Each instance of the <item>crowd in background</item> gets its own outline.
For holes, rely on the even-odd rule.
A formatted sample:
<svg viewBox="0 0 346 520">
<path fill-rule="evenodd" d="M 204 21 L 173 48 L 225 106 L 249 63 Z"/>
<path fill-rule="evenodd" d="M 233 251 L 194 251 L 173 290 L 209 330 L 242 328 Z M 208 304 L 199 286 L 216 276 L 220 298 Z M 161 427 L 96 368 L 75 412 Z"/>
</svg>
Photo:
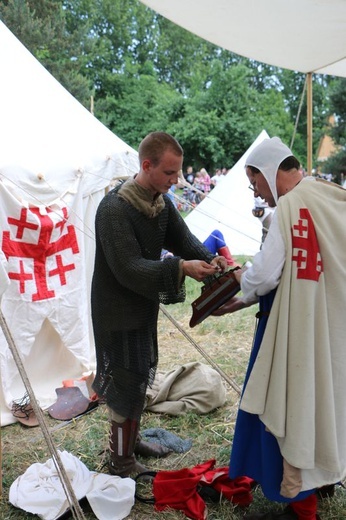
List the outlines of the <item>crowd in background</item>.
<svg viewBox="0 0 346 520">
<path fill-rule="evenodd" d="M 228 171 L 227 167 L 216 169 L 212 177 L 204 167 L 195 172 L 192 166 L 188 166 L 186 170 L 183 174 L 184 179 L 191 187 L 187 186 L 183 186 L 183 197 L 187 202 L 186 206 L 192 205 L 194 207 L 200 203 L 203 199 L 217 184 L 223 180 Z M 188 209 L 184 207 L 183 209 Z"/>
</svg>

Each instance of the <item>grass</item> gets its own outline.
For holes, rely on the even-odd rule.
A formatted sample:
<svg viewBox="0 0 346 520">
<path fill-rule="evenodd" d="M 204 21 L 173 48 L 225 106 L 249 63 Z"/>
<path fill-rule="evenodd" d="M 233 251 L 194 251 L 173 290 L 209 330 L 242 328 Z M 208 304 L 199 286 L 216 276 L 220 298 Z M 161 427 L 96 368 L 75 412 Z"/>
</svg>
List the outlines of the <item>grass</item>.
<svg viewBox="0 0 346 520">
<path fill-rule="evenodd" d="M 181 454 L 175 453 L 164 459 L 141 459 L 152 470 L 168 470 L 191 467 L 210 459 L 216 459 L 216 467 L 228 466 L 239 399 L 238 393 L 224 380 L 227 398 L 224 406 L 205 415 L 198 415 L 191 413 L 176 417 L 145 412 L 142 421 L 142 429 L 153 427 L 166 429 L 185 439 L 190 438 L 193 442 L 191 451 Z M 234 314 L 218 318 L 210 317 L 192 330 L 188 325 L 191 314 L 190 303 L 199 295 L 200 285 L 190 279 L 187 284 L 188 297 L 186 303 L 165 307 L 169 313 L 191 338 L 217 365 L 229 377 L 241 387 L 249 356 L 254 329 L 256 307 L 251 307 Z M 1 429 L 3 488 L 3 495 L 0 501 L 0 520 L 33 519 L 37 517 L 14 507 L 8 502 L 9 488 L 13 481 L 35 462 L 45 462 L 51 457 L 40 428 L 26 428 L 18 422 Z M 54 420 L 47 414 L 45 418 L 55 445 L 60 450 L 66 450 L 79 458 L 91 470 L 106 473 L 104 452 L 108 443 L 108 420 L 105 405 L 99 405 L 95 410 L 68 423 Z M 208 364 L 203 355 L 175 326 L 164 314 L 160 313 L 158 328 L 160 347 L 160 370 L 167 371 L 192 361 L 198 361 Z M 338 487 L 335 496 L 320 503 L 319 512 L 323 520 L 346 520 L 346 493 L 342 487 Z M 127 520 L 181 520 L 186 518 L 181 512 L 173 510 L 156 512 L 153 505 L 136 502 Z M 208 503 L 208 520 L 241 520 L 245 512 L 224 498 L 220 503 Z M 254 492 L 254 501 L 249 510 L 268 511 L 279 507 L 267 501 L 258 487 Z M 85 509 L 86 520 L 95 519 L 95 515 Z M 150 494 L 150 488 L 146 485 L 145 491 Z M 237 258 L 241 262 L 247 259 Z"/>
</svg>

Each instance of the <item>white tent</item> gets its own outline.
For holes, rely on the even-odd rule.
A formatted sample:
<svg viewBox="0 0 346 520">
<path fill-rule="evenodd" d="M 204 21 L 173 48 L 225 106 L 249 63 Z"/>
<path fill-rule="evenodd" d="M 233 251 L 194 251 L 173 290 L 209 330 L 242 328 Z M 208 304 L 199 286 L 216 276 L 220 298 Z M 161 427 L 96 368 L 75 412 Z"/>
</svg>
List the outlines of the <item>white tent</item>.
<svg viewBox="0 0 346 520">
<path fill-rule="evenodd" d="M 142 0 L 142 2 L 170 20 L 193 33 L 217 45 L 240 55 L 279 67 L 307 73 L 327 74 L 346 77 L 346 2 L 342 0 L 220 0 Z"/>
<path fill-rule="evenodd" d="M 8 258 L 11 285 L 4 295 L 1 304 L 2 311 L 13 336 L 36 396 L 41 406 L 46 407 L 56 400 L 55 388 L 62 387 L 62 380 L 80 377 L 83 371 L 95 370 L 94 348 L 90 323 L 89 296 L 94 254 L 94 222 L 95 210 L 106 188 L 114 177 L 132 174 L 138 170 L 138 154 L 104 126 L 54 79 L 0 21 L 0 67 L 2 78 L 0 85 L 1 118 L 0 125 L 0 225 L 1 247 Z M 25 389 L 7 346 L 4 336 L 0 333 L 0 394 L 1 426 L 14 421 L 10 408 L 12 400 L 24 396 Z M 44 257 L 42 250 L 47 250 L 50 256 Z M 72 332 L 67 331 L 69 323 Z M 88 317 L 83 322 L 83 314 Z"/>
<path fill-rule="evenodd" d="M 306 74 L 307 84 L 307 169 L 311 174 L 312 162 L 312 110 L 313 105 L 312 74 L 325 74 L 346 77 L 346 0 L 188 0 L 140 0 L 145 4 L 175 23 L 210 42 L 242 56 L 275 66 L 301 72 Z"/>
<path fill-rule="evenodd" d="M 232 254 L 238 255 L 242 254 L 253 256 L 260 248 L 262 232 L 261 222 L 252 215 L 252 210 L 254 206 L 254 196 L 252 191 L 248 189 L 249 183 L 244 169 L 247 156 L 264 139 L 269 137 L 264 129 L 249 148 L 227 174 L 198 206 L 188 214 L 185 220 L 192 232 L 203 242 L 213 230 L 217 229 L 221 231 Z"/>
</svg>

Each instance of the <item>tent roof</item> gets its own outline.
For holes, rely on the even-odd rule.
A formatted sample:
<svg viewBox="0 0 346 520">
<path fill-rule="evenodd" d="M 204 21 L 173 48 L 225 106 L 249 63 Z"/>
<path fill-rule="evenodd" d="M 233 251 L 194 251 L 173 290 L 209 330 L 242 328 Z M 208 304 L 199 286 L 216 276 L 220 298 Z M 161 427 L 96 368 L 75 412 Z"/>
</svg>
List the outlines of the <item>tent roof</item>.
<svg viewBox="0 0 346 520">
<path fill-rule="evenodd" d="M 24 199 L 36 203 L 38 199 L 43 203 L 50 202 L 63 193 L 72 185 L 77 175 L 82 175 L 83 195 L 105 188 L 113 177 L 138 171 L 138 153 L 110 131 L 74 98 L 34 57 L 9 30 L 4 24 L 0 21 L 0 65 L 1 74 L 0 91 L 1 120 L 0 131 L 0 177 L 6 184 L 16 187 Z"/>
<path fill-rule="evenodd" d="M 238 54 L 264 63 L 305 73 L 312 72 L 346 77 L 346 0 L 187 0 L 142 0 L 142 2 L 170 20 L 197 35 L 221 47 Z"/>
<path fill-rule="evenodd" d="M 189 228 L 202 242 L 216 229 L 220 230 L 223 234 L 227 245 L 233 254 L 240 255 L 240 254 L 252 256 L 260 250 L 262 231 L 262 226 L 259 220 L 252 215 L 252 210 L 254 206 L 254 196 L 252 191 L 248 189 L 249 183 L 244 169 L 247 156 L 260 142 L 269 137 L 264 129 L 253 143 L 233 167 L 229 171 L 223 180 L 219 182 L 216 186 L 185 219 Z"/>
</svg>

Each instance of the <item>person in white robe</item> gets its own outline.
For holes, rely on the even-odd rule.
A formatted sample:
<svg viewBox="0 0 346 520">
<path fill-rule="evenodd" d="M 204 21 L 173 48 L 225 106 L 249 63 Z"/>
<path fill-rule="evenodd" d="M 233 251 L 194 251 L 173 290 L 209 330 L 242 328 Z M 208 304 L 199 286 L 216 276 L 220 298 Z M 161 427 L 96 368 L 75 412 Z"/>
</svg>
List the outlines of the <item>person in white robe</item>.
<svg viewBox="0 0 346 520">
<path fill-rule="evenodd" d="M 263 198 L 272 207 L 276 208 L 268 234 L 260 252 L 254 257 L 252 267 L 235 272 L 241 285 L 242 294 L 230 300 L 213 314 L 218 315 L 233 312 L 260 301 L 259 321 L 245 381 L 237 419 L 230 463 L 230 477 L 235 478 L 239 474 L 254 478 L 261 486 L 266 497 L 273 501 L 289 504 L 284 511 L 265 513 L 250 513 L 244 517 L 248 520 L 315 520 L 319 518 L 317 497 L 334 491 L 334 485 L 346 478 L 346 408 L 343 401 L 346 391 L 346 364 L 344 352 L 346 293 L 346 267 L 344 248 L 346 237 L 346 191 L 338 185 L 302 175 L 299 163 L 290 150 L 278 137 L 265 140 L 253 150 L 246 160 L 246 173 L 255 195 Z"/>
</svg>

